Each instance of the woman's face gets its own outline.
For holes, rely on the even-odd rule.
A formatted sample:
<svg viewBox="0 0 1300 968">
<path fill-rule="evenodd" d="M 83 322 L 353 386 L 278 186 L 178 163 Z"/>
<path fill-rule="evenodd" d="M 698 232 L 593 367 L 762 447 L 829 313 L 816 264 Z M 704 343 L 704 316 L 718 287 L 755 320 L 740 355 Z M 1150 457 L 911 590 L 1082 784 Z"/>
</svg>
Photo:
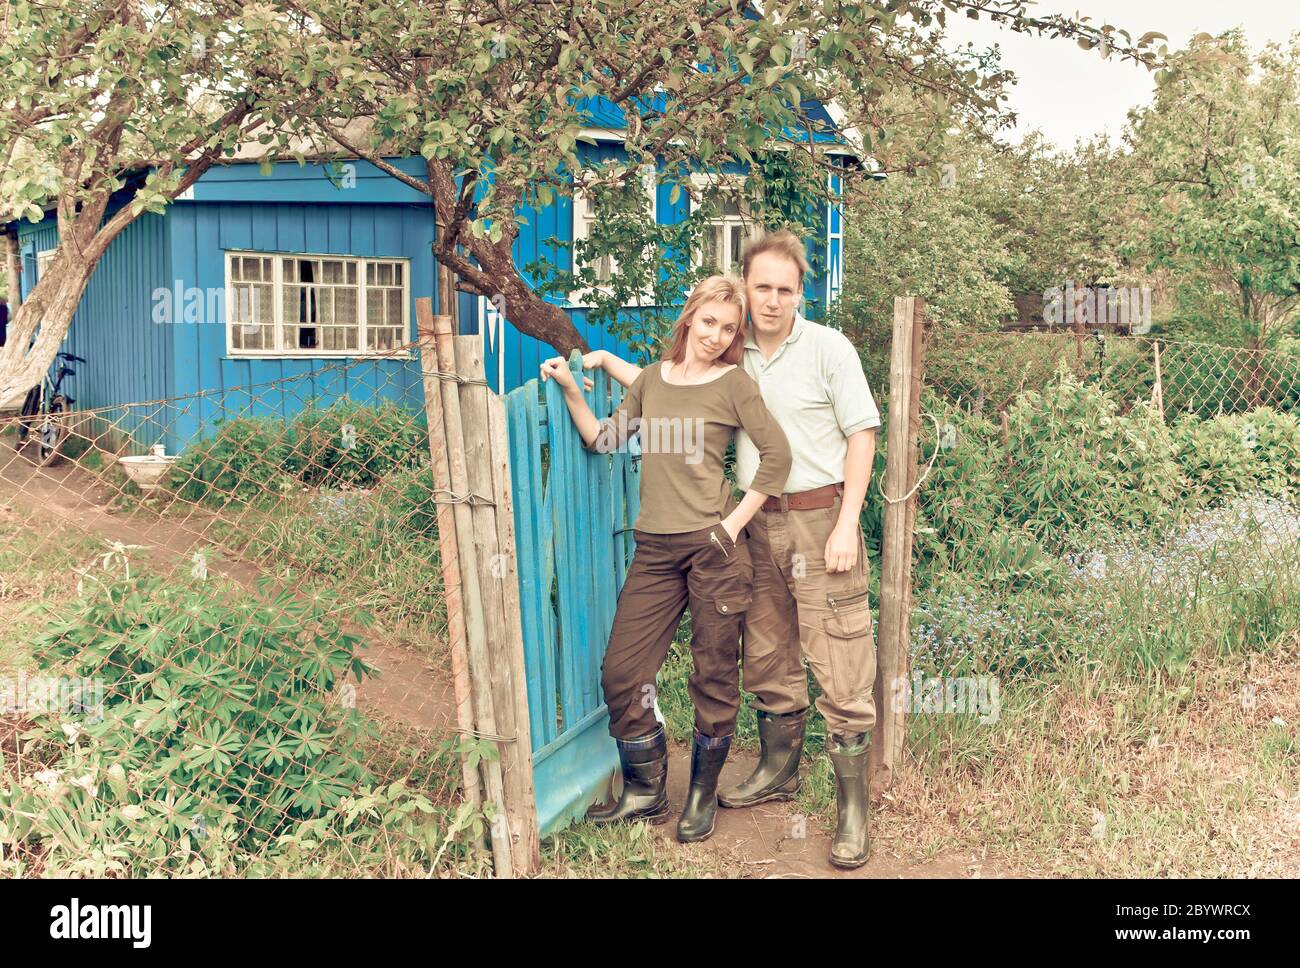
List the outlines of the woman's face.
<svg viewBox="0 0 1300 968">
<path fill-rule="evenodd" d="M 740 308 L 734 304 L 720 301 L 712 301 L 701 304 L 688 327 L 688 339 L 695 356 L 711 363 L 722 355 L 732 343 L 740 328 Z"/>
</svg>

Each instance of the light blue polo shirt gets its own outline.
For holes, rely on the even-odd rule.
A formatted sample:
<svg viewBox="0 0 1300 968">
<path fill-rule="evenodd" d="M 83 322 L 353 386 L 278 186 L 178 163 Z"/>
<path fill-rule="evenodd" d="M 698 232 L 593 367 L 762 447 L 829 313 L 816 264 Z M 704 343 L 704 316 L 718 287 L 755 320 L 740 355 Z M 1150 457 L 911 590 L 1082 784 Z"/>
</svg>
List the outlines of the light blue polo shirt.
<svg viewBox="0 0 1300 968">
<path fill-rule="evenodd" d="M 880 415 L 865 376 L 857 350 L 846 336 L 832 328 L 806 319 L 796 312 L 791 333 L 770 358 L 764 358 L 751 333 L 746 340 L 743 365 L 757 383 L 764 402 L 787 436 L 794 460 L 784 491 L 791 494 L 843 481 L 848 436 L 859 431 L 880 426 Z M 747 491 L 759 466 L 759 451 L 746 433 L 738 430 L 736 448 L 738 484 Z"/>
</svg>

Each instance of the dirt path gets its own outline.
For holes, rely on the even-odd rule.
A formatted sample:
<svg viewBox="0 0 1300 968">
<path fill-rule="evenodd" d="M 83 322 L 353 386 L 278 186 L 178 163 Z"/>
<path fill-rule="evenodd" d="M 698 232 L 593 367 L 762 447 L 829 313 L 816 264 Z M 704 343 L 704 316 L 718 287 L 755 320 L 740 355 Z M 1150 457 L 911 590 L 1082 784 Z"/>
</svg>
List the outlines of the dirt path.
<svg viewBox="0 0 1300 968">
<path fill-rule="evenodd" d="M 797 802 L 775 802 L 744 809 L 719 809 L 714 836 L 701 844 L 681 845 L 675 841 L 675 820 L 686 797 L 690 770 L 690 749 L 684 746 L 672 750 L 668 786 L 673 812 L 669 822 L 652 828 L 670 849 L 713 854 L 714 866 L 734 876 L 755 878 L 862 879 L 899 878 L 996 878 L 1022 876 L 996 861 L 971 855 L 950 854 L 921 861 L 894 853 L 889 835 L 873 822 L 871 859 L 862 867 L 851 871 L 834 868 L 828 861 L 831 836 L 814 817 L 803 817 Z M 723 787 L 748 777 L 758 759 L 755 753 L 742 752 L 729 757 L 720 778 Z"/>
<path fill-rule="evenodd" d="M 137 546 L 160 571 L 191 567 L 191 558 L 197 550 L 215 544 L 210 531 L 218 516 L 202 508 L 190 507 L 186 514 L 161 518 L 127 511 L 114 513 L 109 506 L 115 489 L 66 461 L 45 470 L 36 466 L 7 447 L 0 447 L 0 499 L 32 526 L 51 516 L 82 533 Z M 358 707 L 379 718 L 390 718 L 417 729 L 446 733 L 455 721 L 452 684 L 445 656 L 433 657 L 345 623 L 346 630 L 361 635 L 368 645 L 365 657 L 381 674 L 364 682 L 357 691 Z M 252 591 L 266 572 L 260 565 L 234 556 L 221 547 L 222 560 L 208 560 L 207 572 L 236 581 Z"/>
<path fill-rule="evenodd" d="M 772 803 L 741 810 L 720 810 L 715 835 L 703 844 L 679 845 L 674 838 L 676 812 L 684 802 L 690 767 L 689 747 L 675 748 L 670 768 L 669 790 L 674 810 L 672 821 L 654 829 L 669 850 L 688 852 L 694 862 L 722 876 L 754 878 L 966 878 L 1017 876 L 996 863 L 973 856 L 951 855 L 920 861 L 893 853 L 888 832 L 874 832 L 873 859 L 855 871 L 839 871 L 827 862 L 831 835 L 816 818 L 803 818 L 796 803 Z M 200 507 L 160 519 L 151 514 L 109 510 L 114 488 L 68 463 L 42 470 L 4 446 L 0 450 L 0 506 L 33 526 L 50 517 L 84 534 L 137 546 L 161 572 L 190 567 L 194 551 L 215 545 L 210 531 L 218 516 Z M 373 716 L 441 734 L 451 730 L 455 719 L 450 673 L 444 661 L 353 627 L 370 644 L 365 658 L 382 672 L 358 689 L 358 706 Z M 263 567 L 222 550 L 223 559 L 208 561 L 208 573 L 229 578 L 250 589 L 267 573 Z M 730 759 L 722 774 L 724 785 L 748 776 L 757 756 L 740 752 Z"/>
</svg>

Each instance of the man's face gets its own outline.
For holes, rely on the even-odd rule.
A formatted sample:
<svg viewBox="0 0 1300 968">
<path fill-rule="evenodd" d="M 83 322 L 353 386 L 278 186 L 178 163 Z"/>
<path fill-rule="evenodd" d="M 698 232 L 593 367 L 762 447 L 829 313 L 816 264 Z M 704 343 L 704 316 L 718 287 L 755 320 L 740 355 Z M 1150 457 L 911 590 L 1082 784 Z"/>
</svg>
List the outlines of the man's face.
<svg viewBox="0 0 1300 968">
<path fill-rule="evenodd" d="M 779 336 L 787 332 L 792 325 L 799 294 L 799 268 L 795 262 L 778 253 L 764 252 L 753 257 L 745 280 L 750 316 L 756 335 Z"/>
</svg>

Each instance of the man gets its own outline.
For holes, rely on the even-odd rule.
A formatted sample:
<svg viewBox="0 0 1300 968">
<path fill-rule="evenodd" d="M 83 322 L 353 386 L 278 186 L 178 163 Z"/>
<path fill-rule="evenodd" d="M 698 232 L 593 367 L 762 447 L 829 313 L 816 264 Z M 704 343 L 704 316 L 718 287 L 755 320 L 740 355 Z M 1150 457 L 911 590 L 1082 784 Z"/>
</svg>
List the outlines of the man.
<svg viewBox="0 0 1300 968">
<path fill-rule="evenodd" d="M 743 687 L 754 695 L 762 756 L 751 777 L 718 796 L 723 807 L 743 807 L 795 796 L 809 699 L 803 661 L 806 657 L 822 691 L 816 703 L 827 724 L 827 747 L 837 779 L 837 823 L 830 854 L 832 865 L 857 868 L 868 860 L 867 737 L 874 725 L 875 650 L 868 596 L 869 569 L 859 519 L 870 478 L 880 417 L 855 348 L 842 333 L 804 318 L 796 309 L 809 267 L 802 241 L 786 229 L 767 234 L 747 247 L 742 263 L 751 327 L 742 362 L 759 386 L 763 401 L 786 433 L 794 458 L 783 496 L 766 501 L 746 529 L 754 568 L 753 601 L 743 623 Z M 640 369 L 603 350 L 584 356 L 584 367 L 602 366 L 624 386 L 633 382 Z M 743 432 L 737 435 L 737 480 L 747 490 L 758 467 L 758 450 Z"/>
</svg>

